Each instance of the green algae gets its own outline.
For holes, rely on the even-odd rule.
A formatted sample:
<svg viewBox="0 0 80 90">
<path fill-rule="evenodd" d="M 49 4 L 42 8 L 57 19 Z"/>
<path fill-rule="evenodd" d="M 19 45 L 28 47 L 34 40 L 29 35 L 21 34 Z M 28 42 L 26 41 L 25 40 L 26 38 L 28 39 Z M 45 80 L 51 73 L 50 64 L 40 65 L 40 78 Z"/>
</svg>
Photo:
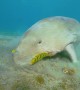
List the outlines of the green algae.
<svg viewBox="0 0 80 90">
<path fill-rule="evenodd" d="M 63 68 L 62 70 L 65 74 L 70 75 L 74 75 L 75 73 L 75 69 L 67 68 Z"/>
<path fill-rule="evenodd" d="M 78 80 L 76 78 L 72 77 L 66 77 L 61 79 L 63 80 L 61 82 L 56 85 L 58 86 L 54 86 L 52 90 L 78 90 L 79 84 Z"/>
<path fill-rule="evenodd" d="M 74 90 L 75 89 L 76 90 L 76 85 L 73 80 L 74 79 L 65 79 L 60 83 L 60 87 L 64 90 Z"/>
<path fill-rule="evenodd" d="M 44 78 L 40 75 L 39 75 L 35 78 L 36 80 L 39 84 L 44 84 L 45 83 Z"/>
<path fill-rule="evenodd" d="M 0 90 L 5 90 L 2 84 L 0 82 Z"/>
<path fill-rule="evenodd" d="M 27 82 L 23 81 L 16 81 L 12 87 L 11 90 L 30 90 L 30 88 L 27 84 Z"/>
</svg>

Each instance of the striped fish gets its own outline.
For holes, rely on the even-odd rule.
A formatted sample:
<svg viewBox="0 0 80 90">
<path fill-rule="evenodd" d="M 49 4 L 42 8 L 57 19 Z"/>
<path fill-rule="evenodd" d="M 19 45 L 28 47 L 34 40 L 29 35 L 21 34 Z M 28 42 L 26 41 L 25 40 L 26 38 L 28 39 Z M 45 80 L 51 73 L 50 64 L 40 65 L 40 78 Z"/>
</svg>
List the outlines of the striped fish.
<svg viewBox="0 0 80 90">
<path fill-rule="evenodd" d="M 34 64 L 39 61 L 45 57 L 50 56 L 51 56 L 53 55 L 49 52 L 44 52 L 39 54 L 38 54 L 31 60 L 31 64 Z"/>
</svg>

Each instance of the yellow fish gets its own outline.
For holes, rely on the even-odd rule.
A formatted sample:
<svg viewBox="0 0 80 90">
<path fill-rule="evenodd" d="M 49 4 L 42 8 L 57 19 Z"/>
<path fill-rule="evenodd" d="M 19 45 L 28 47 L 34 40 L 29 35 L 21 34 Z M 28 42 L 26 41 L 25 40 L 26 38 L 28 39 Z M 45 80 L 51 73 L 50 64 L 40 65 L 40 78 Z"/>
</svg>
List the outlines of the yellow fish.
<svg viewBox="0 0 80 90">
<path fill-rule="evenodd" d="M 34 64 L 39 61 L 45 57 L 49 56 L 53 56 L 52 55 L 50 52 L 42 52 L 44 53 L 37 54 L 31 61 L 31 65 Z"/>
</svg>

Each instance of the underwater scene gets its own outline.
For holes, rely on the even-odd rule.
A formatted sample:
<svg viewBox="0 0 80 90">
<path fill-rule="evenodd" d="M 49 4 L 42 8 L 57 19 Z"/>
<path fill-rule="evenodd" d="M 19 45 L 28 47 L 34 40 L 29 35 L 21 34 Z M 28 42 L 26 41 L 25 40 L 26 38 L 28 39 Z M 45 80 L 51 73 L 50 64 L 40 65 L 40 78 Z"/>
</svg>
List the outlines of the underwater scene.
<svg viewBox="0 0 80 90">
<path fill-rule="evenodd" d="M 80 10 L 79 12 L 80 5 L 80 1 L 78 0 L 0 0 L 0 90 L 80 90 Z"/>
</svg>

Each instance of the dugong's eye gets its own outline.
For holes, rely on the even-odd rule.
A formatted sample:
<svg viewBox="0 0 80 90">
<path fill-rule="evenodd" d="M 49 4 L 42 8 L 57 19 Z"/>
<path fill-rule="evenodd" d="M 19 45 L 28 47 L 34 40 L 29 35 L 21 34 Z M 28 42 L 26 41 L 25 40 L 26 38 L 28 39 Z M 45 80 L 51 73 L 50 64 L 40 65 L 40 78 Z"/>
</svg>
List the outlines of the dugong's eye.
<svg viewBox="0 0 80 90">
<path fill-rule="evenodd" d="M 40 40 L 39 39 L 38 44 L 41 44 L 42 42 L 42 40 Z"/>
</svg>

